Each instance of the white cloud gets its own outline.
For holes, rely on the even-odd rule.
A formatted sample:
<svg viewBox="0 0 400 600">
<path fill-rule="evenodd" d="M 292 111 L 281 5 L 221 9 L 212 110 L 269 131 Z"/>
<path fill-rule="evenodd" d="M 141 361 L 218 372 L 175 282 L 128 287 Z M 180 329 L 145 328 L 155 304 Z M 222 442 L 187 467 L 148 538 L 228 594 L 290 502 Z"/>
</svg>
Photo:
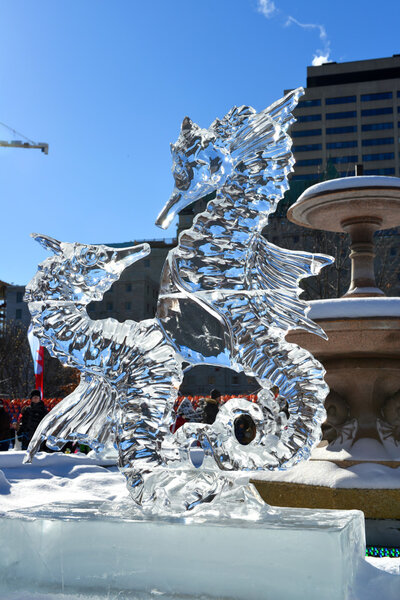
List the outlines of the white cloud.
<svg viewBox="0 0 400 600">
<path fill-rule="evenodd" d="M 258 11 L 262 14 L 267 18 L 270 18 L 276 11 L 277 10 L 275 4 L 272 0 L 258 0 Z"/>
<path fill-rule="evenodd" d="M 312 66 L 319 66 L 328 62 L 330 62 L 329 59 L 329 54 L 325 55 L 321 54 L 315 54 L 312 61 Z"/>
<path fill-rule="evenodd" d="M 319 37 L 323 44 L 323 49 L 317 49 L 314 55 L 312 63 L 313 66 L 318 66 L 324 63 L 329 62 L 330 58 L 330 41 L 328 38 L 325 27 L 319 24 L 309 24 L 301 23 L 291 16 L 289 16 L 286 21 L 285 26 L 291 25 L 292 23 L 304 29 L 317 29 L 319 32 Z"/>
</svg>

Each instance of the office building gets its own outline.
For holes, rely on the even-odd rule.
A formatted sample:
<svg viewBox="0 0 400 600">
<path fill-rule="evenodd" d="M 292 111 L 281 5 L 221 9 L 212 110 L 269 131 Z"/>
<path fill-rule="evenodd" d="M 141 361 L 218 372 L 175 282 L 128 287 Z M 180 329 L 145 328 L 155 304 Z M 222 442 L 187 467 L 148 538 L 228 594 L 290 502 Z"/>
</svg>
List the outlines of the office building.
<svg viewBox="0 0 400 600">
<path fill-rule="evenodd" d="M 395 55 L 390 58 L 385 58 L 339 63 L 334 62 L 307 68 L 307 88 L 294 113 L 297 121 L 292 127 L 293 149 L 296 163 L 292 181 L 317 181 L 329 166 L 334 166 L 340 176 L 354 175 L 355 164 L 362 164 L 364 175 L 400 176 L 399 137 L 400 105 L 400 55 Z"/>
</svg>

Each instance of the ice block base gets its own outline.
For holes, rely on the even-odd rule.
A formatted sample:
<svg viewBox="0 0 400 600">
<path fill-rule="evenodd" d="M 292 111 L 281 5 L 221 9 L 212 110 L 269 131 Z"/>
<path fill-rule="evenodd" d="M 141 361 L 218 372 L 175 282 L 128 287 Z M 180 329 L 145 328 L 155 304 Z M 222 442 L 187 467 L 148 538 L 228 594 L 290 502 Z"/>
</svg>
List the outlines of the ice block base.
<svg viewBox="0 0 400 600">
<path fill-rule="evenodd" d="M 66 593 L 74 591 L 91 592 L 110 597 L 110 593 L 134 591 L 149 594 L 203 596 L 222 599 L 259 600 L 263 598 L 326 600 L 341 600 L 350 596 L 360 567 L 364 561 L 365 547 L 364 519 L 361 511 L 346 511 L 276 508 L 261 520 L 253 521 L 200 517 L 196 519 L 147 519 L 139 516 L 129 517 L 126 507 L 119 507 L 112 504 L 89 503 L 84 505 L 54 505 L 0 514 L 0 579 L 5 586 L 22 589 L 51 590 Z"/>
</svg>

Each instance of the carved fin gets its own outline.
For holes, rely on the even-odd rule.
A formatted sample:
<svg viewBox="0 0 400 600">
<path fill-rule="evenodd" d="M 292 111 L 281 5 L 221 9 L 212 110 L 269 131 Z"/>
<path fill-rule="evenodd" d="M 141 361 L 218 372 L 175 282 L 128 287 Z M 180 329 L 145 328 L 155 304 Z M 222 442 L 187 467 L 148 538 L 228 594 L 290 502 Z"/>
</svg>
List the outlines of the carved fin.
<svg viewBox="0 0 400 600">
<path fill-rule="evenodd" d="M 62 252 L 61 246 L 61 242 L 52 237 L 36 233 L 32 233 L 31 236 L 34 239 L 44 247 L 45 249 L 53 251 L 56 254 L 61 254 Z"/>
<path fill-rule="evenodd" d="M 51 412 L 46 415 L 37 428 L 28 448 L 24 462 L 31 462 L 33 457 L 39 449 L 43 440 L 50 440 L 52 446 L 60 448 L 68 441 L 77 441 L 88 445 L 95 449 L 102 447 L 103 443 L 110 440 L 113 427 L 115 402 L 115 391 L 101 378 L 82 373 L 82 378 L 78 387 L 68 396 L 61 401 Z"/>
</svg>

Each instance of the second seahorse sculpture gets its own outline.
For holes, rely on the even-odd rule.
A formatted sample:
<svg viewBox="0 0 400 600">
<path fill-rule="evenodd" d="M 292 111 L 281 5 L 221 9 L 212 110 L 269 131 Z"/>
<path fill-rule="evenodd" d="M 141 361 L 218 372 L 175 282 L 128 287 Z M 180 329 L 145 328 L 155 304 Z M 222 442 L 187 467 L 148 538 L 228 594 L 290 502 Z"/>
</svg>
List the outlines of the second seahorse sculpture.
<svg viewBox="0 0 400 600">
<path fill-rule="evenodd" d="M 73 438 L 97 443 L 112 429 L 119 452 L 120 467 L 127 478 L 129 491 L 137 504 L 149 512 L 179 514 L 223 497 L 225 505 L 248 492 L 246 485 L 235 485 L 234 473 L 241 470 L 286 468 L 307 457 L 320 435 L 320 424 L 324 415 L 323 402 L 328 391 L 322 366 L 306 351 L 283 340 L 288 329 L 301 327 L 320 334 L 321 330 L 306 317 L 307 305 L 299 299 L 299 279 L 314 274 L 331 261 L 329 257 L 285 250 L 268 243 L 260 234 L 287 187 L 287 176 L 294 165 L 287 131 L 301 90 L 297 90 L 259 114 L 247 107 L 235 108 L 204 131 L 185 118 L 178 142 L 173 146 L 175 191 L 158 223 L 167 225 L 177 210 L 215 190 L 217 196 L 180 237 L 178 247 L 169 253 L 164 271 L 157 317 L 143 322 L 90 321 L 84 306 L 93 299 L 99 299 L 126 266 L 149 251 L 143 246 L 120 251 L 100 246 L 61 243 L 41 235 L 37 239 L 55 253 L 43 263 L 26 290 L 35 333 L 46 347 L 64 363 L 76 366 L 84 373 L 82 385 L 51 414 L 32 441 L 29 451 L 32 456 L 43 438 L 50 438 L 53 444 Z M 173 405 L 182 377 L 181 362 L 221 364 L 256 377 L 262 388 L 256 405 L 234 398 L 221 408 L 214 425 L 185 424 L 174 437 L 168 429 L 173 417 Z M 253 421 L 256 435 L 249 445 L 241 445 L 235 435 L 235 422 L 242 414 Z M 197 470 L 189 459 L 192 444 L 202 443 L 206 458 Z M 210 319 L 215 321 L 214 336 L 200 327 Z M 184 318 L 194 305 L 198 323 Z M 269 388 L 278 385 L 281 400 L 276 401 Z"/>
</svg>

